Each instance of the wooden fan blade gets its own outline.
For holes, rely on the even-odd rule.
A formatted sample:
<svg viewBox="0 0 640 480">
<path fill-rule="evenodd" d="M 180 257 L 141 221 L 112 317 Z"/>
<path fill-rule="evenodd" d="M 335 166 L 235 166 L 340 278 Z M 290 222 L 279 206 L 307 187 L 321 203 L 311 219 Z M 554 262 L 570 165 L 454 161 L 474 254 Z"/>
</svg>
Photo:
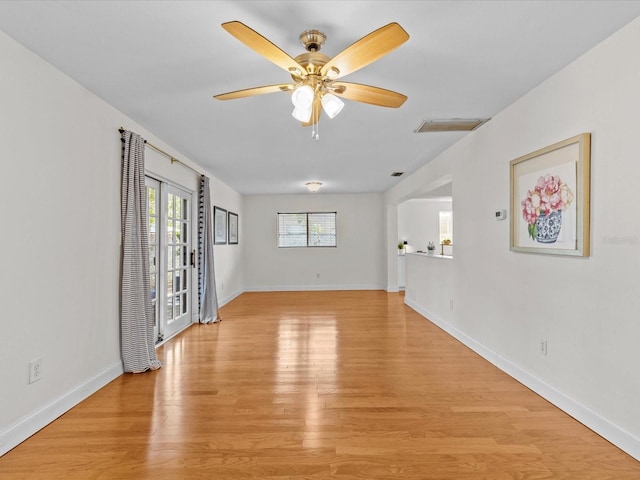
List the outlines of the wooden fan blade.
<svg viewBox="0 0 640 480">
<path fill-rule="evenodd" d="M 321 74 L 323 76 L 335 69 L 339 72 L 330 78 L 337 79 L 354 72 L 375 61 L 387 54 L 408 40 L 409 36 L 405 30 L 398 24 L 393 22 L 374 31 L 357 41 L 338 54 L 322 67 Z"/>
<path fill-rule="evenodd" d="M 309 122 L 302 122 L 302 127 L 307 127 L 318 123 L 322 108 L 321 99 L 316 97 L 313 102 L 312 109 L 312 113 Z"/>
<path fill-rule="evenodd" d="M 238 21 L 233 21 L 221 24 L 223 28 L 237 39 L 253 50 L 281 68 L 290 73 L 294 73 L 299 72 L 300 75 L 306 72 L 305 68 L 298 63 L 290 56 L 270 41 L 249 27 Z"/>
<path fill-rule="evenodd" d="M 214 98 L 220 100 L 228 100 L 277 92 L 284 91 L 292 91 L 295 85 L 293 84 L 277 84 L 273 85 L 270 85 L 246 89 L 215 95 Z"/>
<path fill-rule="evenodd" d="M 337 96 L 347 99 L 379 106 L 394 108 L 400 107 L 406 100 L 407 96 L 396 92 L 373 86 L 347 82 L 335 82 L 331 84 L 332 92 Z"/>
</svg>

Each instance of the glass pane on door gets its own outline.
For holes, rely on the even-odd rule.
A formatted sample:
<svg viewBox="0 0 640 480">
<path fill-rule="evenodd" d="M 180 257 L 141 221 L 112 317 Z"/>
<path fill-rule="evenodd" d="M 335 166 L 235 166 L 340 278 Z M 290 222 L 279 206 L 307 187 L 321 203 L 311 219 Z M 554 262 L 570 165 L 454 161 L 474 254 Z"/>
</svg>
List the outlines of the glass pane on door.
<svg viewBox="0 0 640 480">
<path fill-rule="evenodd" d="M 167 289 L 166 308 L 168 323 L 177 322 L 190 322 L 190 295 L 187 278 L 191 271 L 189 256 L 191 249 L 188 232 L 191 227 L 190 214 L 190 207 L 191 195 L 178 189 L 172 189 L 167 195 L 167 229 L 165 237 L 167 241 L 166 249 L 167 263 Z"/>
<path fill-rule="evenodd" d="M 156 180 L 147 177 L 145 180 L 147 200 L 148 233 L 149 255 L 149 276 L 151 307 L 153 312 L 154 330 L 155 333 L 154 338 L 159 339 L 159 314 L 157 306 L 158 299 L 159 281 L 158 273 L 159 265 L 159 240 L 158 233 L 162 231 L 159 229 L 160 197 L 159 191 L 160 185 Z"/>
</svg>

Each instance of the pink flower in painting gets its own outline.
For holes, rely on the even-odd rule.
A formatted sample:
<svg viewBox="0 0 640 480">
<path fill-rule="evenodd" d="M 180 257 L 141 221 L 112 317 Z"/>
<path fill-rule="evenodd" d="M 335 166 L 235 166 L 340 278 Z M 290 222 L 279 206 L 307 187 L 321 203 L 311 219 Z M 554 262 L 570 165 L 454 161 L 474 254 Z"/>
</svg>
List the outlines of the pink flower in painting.
<svg viewBox="0 0 640 480">
<path fill-rule="evenodd" d="M 540 197 L 536 192 L 529 191 L 526 199 L 522 202 L 523 212 L 523 216 L 528 223 L 534 223 L 538 215 L 538 211 L 540 206 Z"/>
<path fill-rule="evenodd" d="M 555 211 L 564 210 L 569 207 L 572 202 L 574 197 L 573 193 L 567 185 L 557 176 L 547 174 L 539 177 L 535 187 L 527 192 L 527 195 L 521 203 L 523 217 L 529 225 L 535 224 L 537 219 L 540 215 L 548 215 Z"/>
</svg>

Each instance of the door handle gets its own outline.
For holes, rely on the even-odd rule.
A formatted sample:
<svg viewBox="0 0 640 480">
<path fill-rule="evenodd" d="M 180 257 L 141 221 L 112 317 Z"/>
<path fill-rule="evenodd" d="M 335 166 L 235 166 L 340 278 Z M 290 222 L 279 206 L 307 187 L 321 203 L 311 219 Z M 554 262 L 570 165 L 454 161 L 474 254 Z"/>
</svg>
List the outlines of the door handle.
<svg viewBox="0 0 640 480">
<path fill-rule="evenodd" d="M 196 250 L 192 250 L 191 255 L 191 266 L 194 267 L 195 265 L 195 260 Z"/>
</svg>

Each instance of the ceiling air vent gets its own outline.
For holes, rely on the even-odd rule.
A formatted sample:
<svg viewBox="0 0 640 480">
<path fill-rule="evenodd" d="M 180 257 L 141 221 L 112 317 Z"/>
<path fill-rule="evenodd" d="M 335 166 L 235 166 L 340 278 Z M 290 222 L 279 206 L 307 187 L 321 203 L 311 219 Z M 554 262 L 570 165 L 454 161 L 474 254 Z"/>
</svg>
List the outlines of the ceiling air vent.
<svg viewBox="0 0 640 480">
<path fill-rule="evenodd" d="M 473 131 L 491 119 L 488 118 L 484 119 L 465 119 L 457 118 L 455 119 L 431 120 L 424 121 L 415 131 L 415 133 L 430 132 L 440 132 L 463 131 Z"/>
<path fill-rule="evenodd" d="M 405 173 L 403 172 L 398 172 L 396 171 L 391 174 L 392 177 L 398 177 L 403 175 Z"/>
</svg>

